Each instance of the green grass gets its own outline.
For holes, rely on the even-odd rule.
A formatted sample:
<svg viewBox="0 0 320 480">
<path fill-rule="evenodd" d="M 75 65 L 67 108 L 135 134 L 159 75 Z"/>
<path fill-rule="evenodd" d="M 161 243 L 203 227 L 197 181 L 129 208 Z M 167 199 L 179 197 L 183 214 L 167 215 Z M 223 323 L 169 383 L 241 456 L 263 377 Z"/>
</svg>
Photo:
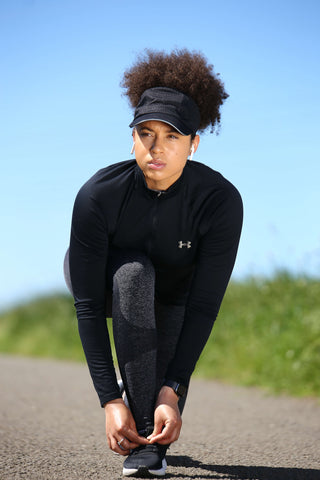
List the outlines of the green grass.
<svg viewBox="0 0 320 480">
<path fill-rule="evenodd" d="M 231 284 L 228 290 L 212 333 L 198 363 L 196 370 L 197 374 L 210 378 L 216 378 L 238 384 L 264 387 L 274 392 L 305 396 L 320 396 L 320 281 L 302 277 L 294 278 L 284 272 L 269 280 L 252 279 L 245 282 Z"/>
<path fill-rule="evenodd" d="M 81 344 L 77 330 L 77 324 L 74 311 L 73 300 L 69 295 L 56 295 L 55 296 L 36 299 L 30 302 L 3 313 L 0 316 L 0 351 L 2 352 L 15 354 L 77 360 L 84 360 L 84 356 L 81 348 Z"/>
<path fill-rule="evenodd" d="M 230 284 L 217 320 L 209 340 L 197 365 L 195 374 L 202 377 L 213 378 L 232 383 L 262 387 L 272 392 L 304 396 L 320 396 L 320 281 L 302 277 L 295 278 L 284 273 L 275 275 L 272 279 L 251 279 Z M 83 361 L 84 356 L 78 334 L 73 301 L 69 295 L 55 295 L 50 297 L 36 299 L 0 314 L 0 352 Z"/>
</svg>

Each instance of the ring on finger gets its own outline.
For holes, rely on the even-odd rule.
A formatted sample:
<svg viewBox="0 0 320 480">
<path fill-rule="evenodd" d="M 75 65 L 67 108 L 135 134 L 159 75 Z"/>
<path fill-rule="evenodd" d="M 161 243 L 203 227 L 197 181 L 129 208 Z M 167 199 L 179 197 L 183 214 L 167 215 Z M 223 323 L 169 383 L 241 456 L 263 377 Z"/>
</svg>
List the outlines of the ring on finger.
<svg viewBox="0 0 320 480">
<path fill-rule="evenodd" d="M 117 442 L 118 446 L 123 450 L 124 450 L 126 449 L 121 446 L 122 443 L 125 439 L 125 437 L 124 437 L 119 441 Z"/>
</svg>

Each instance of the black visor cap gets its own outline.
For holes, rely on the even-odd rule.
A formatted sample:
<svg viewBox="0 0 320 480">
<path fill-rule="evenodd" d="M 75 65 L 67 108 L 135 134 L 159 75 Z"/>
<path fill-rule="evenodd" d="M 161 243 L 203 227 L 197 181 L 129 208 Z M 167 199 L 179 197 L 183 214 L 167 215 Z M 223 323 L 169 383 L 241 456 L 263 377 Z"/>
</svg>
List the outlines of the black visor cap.
<svg viewBox="0 0 320 480">
<path fill-rule="evenodd" d="M 200 121 L 200 112 L 195 102 L 188 96 L 181 92 L 171 88 L 165 87 L 155 87 L 146 90 L 142 95 L 135 110 L 134 119 L 129 126 L 133 127 L 143 122 L 153 120 L 165 122 L 177 130 L 180 134 L 185 135 L 195 134 L 199 127 Z"/>
</svg>

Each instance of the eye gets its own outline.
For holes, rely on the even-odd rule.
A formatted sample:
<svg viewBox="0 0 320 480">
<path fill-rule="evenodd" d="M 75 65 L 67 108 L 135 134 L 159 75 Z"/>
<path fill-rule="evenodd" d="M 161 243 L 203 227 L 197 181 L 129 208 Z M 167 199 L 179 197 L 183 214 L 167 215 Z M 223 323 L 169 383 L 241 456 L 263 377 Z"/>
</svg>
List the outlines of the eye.
<svg viewBox="0 0 320 480">
<path fill-rule="evenodd" d="M 141 137 L 150 137 L 152 135 L 151 132 L 145 131 L 140 131 L 139 134 Z"/>
<path fill-rule="evenodd" d="M 179 139 L 177 138 L 179 137 L 174 134 L 170 134 L 169 137 L 171 139 Z"/>
</svg>

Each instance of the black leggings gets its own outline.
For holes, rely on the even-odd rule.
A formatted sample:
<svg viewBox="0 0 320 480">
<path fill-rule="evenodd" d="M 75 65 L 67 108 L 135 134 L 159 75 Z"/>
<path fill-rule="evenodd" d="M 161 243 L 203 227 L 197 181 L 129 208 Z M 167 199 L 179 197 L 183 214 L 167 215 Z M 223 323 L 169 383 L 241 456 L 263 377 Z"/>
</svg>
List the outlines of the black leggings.
<svg viewBox="0 0 320 480">
<path fill-rule="evenodd" d="M 168 366 L 174 355 L 183 322 L 185 307 L 180 305 L 163 305 L 155 300 L 155 272 L 152 263 L 145 255 L 135 252 L 125 252 L 117 250 L 111 252 L 108 259 L 107 276 L 107 317 L 112 316 L 115 346 L 119 368 L 131 410 L 135 420 L 138 431 L 142 431 L 148 426 L 153 424 L 153 418 L 155 401 L 164 379 Z M 67 285 L 72 294 L 72 289 L 69 270 L 68 251 L 64 263 L 64 272 Z M 181 414 L 186 399 L 180 399 L 179 406 Z"/>
</svg>

